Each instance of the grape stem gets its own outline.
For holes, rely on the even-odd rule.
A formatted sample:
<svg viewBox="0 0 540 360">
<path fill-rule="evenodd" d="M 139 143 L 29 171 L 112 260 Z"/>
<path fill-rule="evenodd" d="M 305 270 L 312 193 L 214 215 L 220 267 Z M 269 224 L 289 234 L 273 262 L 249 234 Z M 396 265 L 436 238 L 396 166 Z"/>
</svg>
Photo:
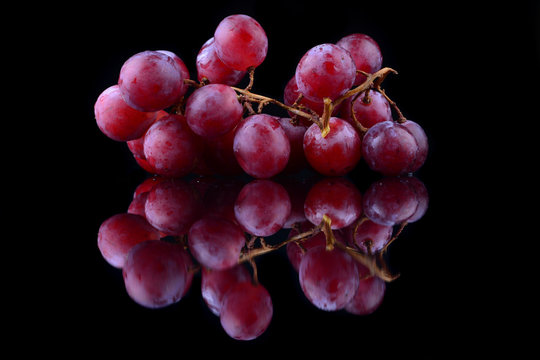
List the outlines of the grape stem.
<svg viewBox="0 0 540 360">
<path fill-rule="evenodd" d="M 396 112 L 398 118 L 396 122 L 403 123 L 406 119 L 393 100 L 392 101 L 381 87 L 382 83 L 388 74 L 392 73 L 397 75 L 397 71 L 389 67 L 385 67 L 372 74 L 358 70 L 358 72 L 366 76 L 366 80 L 361 84 L 355 88 L 349 90 L 333 101 L 328 98 L 323 98 L 324 106 L 321 117 L 312 110 L 298 103 L 303 95 L 302 93 L 292 106 L 287 105 L 275 99 L 251 92 L 254 81 L 254 68 L 248 69 L 249 77 L 249 83 L 247 87 L 243 89 L 231 86 L 239 94 L 239 98 L 252 116 L 255 112 L 251 105 L 252 102 L 258 103 L 257 113 L 261 113 L 264 107 L 269 104 L 274 104 L 283 108 L 293 114 L 307 119 L 318 125 L 321 130 L 321 136 L 326 137 L 330 131 L 329 121 L 334 109 L 347 99 L 353 96 L 357 99 L 361 93 L 374 89 L 382 94 Z M 207 84 L 208 81 L 197 82 L 189 79 L 185 79 L 184 83 L 194 87 L 199 88 Z M 360 124 L 352 111 L 354 123 L 361 132 L 364 133 L 368 130 Z"/>
<path fill-rule="evenodd" d="M 320 224 L 307 231 L 292 237 L 276 245 L 268 245 L 262 237 L 258 238 L 260 243 L 260 247 L 255 247 L 255 242 L 256 238 L 252 237 L 245 251 L 242 252 L 237 263 L 249 262 L 253 267 L 253 259 L 258 256 L 274 251 L 286 245 L 291 242 L 295 242 L 302 247 L 301 242 L 308 239 L 322 231 L 325 235 L 326 239 L 326 251 L 333 251 L 335 247 L 347 253 L 356 261 L 367 267 L 372 275 L 374 275 L 387 282 L 391 282 L 400 276 L 391 274 L 386 265 L 383 258 L 370 255 L 364 254 L 353 248 L 336 240 L 331 228 L 331 220 L 328 216 L 324 215 Z"/>
</svg>

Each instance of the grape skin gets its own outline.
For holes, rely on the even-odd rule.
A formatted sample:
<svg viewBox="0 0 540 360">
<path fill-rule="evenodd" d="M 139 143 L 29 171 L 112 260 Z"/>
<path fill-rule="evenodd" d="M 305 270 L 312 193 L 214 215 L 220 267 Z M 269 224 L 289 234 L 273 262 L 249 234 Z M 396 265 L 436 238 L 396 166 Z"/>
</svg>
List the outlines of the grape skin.
<svg viewBox="0 0 540 360">
<path fill-rule="evenodd" d="M 297 65 L 295 76 L 296 81 L 299 91 L 306 97 L 313 101 L 323 101 L 325 97 L 334 100 L 343 94 L 353 86 L 356 76 L 356 67 L 350 53 L 346 50 L 334 44 L 322 44 L 314 47 L 305 54 Z"/>
<path fill-rule="evenodd" d="M 221 84 L 209 84 L 194 91 L 188 99 L 186 104 L 185 115 L 189 126 L 193 132 L 202 137 L 211 138 L 223 135 L 232 130 L 239 121 L 243 113 L 243 108 L 237 99 L 236 93 L 231 87 Z"/>
<path fill-rule="evenodd" d="M 229 68 L 224 64 L 216 54 L 214 37 L 212 37 L 203 45 L 198 54 L 196 60 L 196 64 L 198 75 L 198 80 L 201 81 L 205 78 L 211 83 L 218 83 L 233 86 L 238 84 L 246 74 L 246 71 L 240 71 Z"/>
<path fill-rule="evenodd" d="M 367 94 L 370 100 L 367 104 L 363 100 L 366 93 L 360 94 L 358 98 L 354 102 L 353 108 L 355 116 L 359 123 L 366 128 L 370 128 L 376 124 L 385 121 L 392 121 L 392 113 L 390 105 L 384 96 L 380 93 L 376 91 L 370 90 Z M 345 99 L 341 114 L 341 117 L 352 124 L 354 122 L 351 109 L 351 103 L 355 96 Z"/>
<path fill-rule="evenodd" d="M 151 225 L 165 234 L 173 236 L 179 236 L 187 233 L 192 224 L 199 219 L 203 206 L 199 195 L 192 186 L 181 179 L 169 179 L 159 183 L 152 188 L 149 193 L 145 205 L 145 212 L 146 218 Z"/>
<path fill-rule="evenodd" d="M 335 44 L 349 51 L 355 63 L 356 69 L 369 73 L 373 73 L 381 69 L 383 60 L 381 51 L 378 44 L 369 36 L 365 34 L 356 33 L 346 36 L 340 40 Z M 366 80 L 366 76 L 360 73 L 356 77 L 354 85 L 359 85 Z"/>
<path fill-rule="evenodd" d="M 118 141 L 126 141 L 133 140 L 142 137 L 155 120 L 157 115 L 155 112 L 142 112 L 134 109 L 126 104 L 121 95 L 120 89 L 118 85 L 113 85 L 102 92 L 99 96 L 94 106 L 94 112 L 97 125 L 101 132 L 111 139 Z"/>
<path fill-rule="evenodd" d="M 273 314 L 273 306 L 271 298 L 267 290 L 260 284 L 254 285 L 250 282 L 241 282 L 232 286 L 224 296 L 221 308 L 220 317 L 221 324 L 226 333 L 231 337 L 237 340 L 252 340 L 258 337 L 264 333 L 270 324 Z"/>
<path fill-rule="evenodd" d="M 199 220 L 192 225 L 188 234 L 188 240 L 189 248 L 193 256 L 202 265 L 208 268 L 218 270 L 222 270 L 233 267 L 237 262 L 242 248 L 245 244 L 245 235 L 241 228 L 237 225 L 224 219 L 208 216 Z"/>
<path fill-rule="evenodd" d="M 189 271 L 190 264 L 189 257 L 181 245 L 157 240 L 150 240 L 138 244 L 129 251 L 123 271 L 123 276 L 127 294 L 140 305 L 149 308 L 161 308 L 170 305 L 179 301 L 187 291 L 191 282 Z"/>
<path fill-rule="evenodd" d="M 216 29 L 214 35 L 215 43 L 215 49 L 218 56 L 225 65 L 237 71 L 245 71 L 249 68 L 259 66 L 264 60 L 266 56 L 268 48 L 268 40 L 265 31 L 257 21 L 249 16 L 241 14 L 228 16 L 221 21 Z"/>
<path fill-rule="evenodd" d="M 335 249 L 331 251 L 326 250 L 325 246 L 322 245 L 311 249 L 304 255 L 301 261 L 299 271 L 299 279 L 301 287 L 308 300 L 319 309 L 327 311 L 334 311 L 342 309 L 352 300 L 358 288 L 359 280 L 358 270 L 355 261 L 347 254 L 339 249 Z"/>
<path fill-rule="evenodd" d="M 187 67 L 184 62 L 179 56 L 172 52 L 167 50 L 157 50 L 157 52 L 165 54 L 172 58 L 177 64 L 179 66 L 182 77 L 183 80 L 188 79 L 190 79 L 189 69 Z M 187 92 L 190 86 L 182 81 L 181 91 L 180 92 L 180 96 L 184 96 Z"/>
<path fill-rule="evenodd" d="M 279 184 L 269 180 L 254 180 L 244 186 L 240 192 L 235 202 L 234 210 L 237 221 L 243 228 L 247 232 L 252 235 L 259 236 L 269 236 L 274 234 L 282 228 L 289 216 L 291 211 L 291 204 L 289 196 L 286 190 Z"/>
<path fill-rule="evenodd" d="M 170 177 L 180 177 L 188 174 L 194 167 L 201 151 L 199 142 L 188 126 L 184 117 L 180 115 L 170 114 L 155 122 L 148 130 L 144 138 L 144 155 L 150 166 L 154 169 L 157 174 Z"/>
<path fill-rule="evenodd" d="M 291 150 L 289 140 L 285 132 L 276 118 L 266 114 L 257 114 L 248 117 L 238 125 L 234 139 L 233 147 L 235 156 L 239 164 L 246 173 L 258 179 L 266 179 L 276 175 L 282 171 L 286 166 L 288 162 Z"/>
<path fill-rule="evenodd" d="M 304 206 L 305 217 L 313 224 L 318 225 L 323 219 L 323 215 L 327 215 L 331 220 L 331 229 L 340 229 L 350 225 L 362 214 L 362 197 L 360 191 L 351 182 L 344 178 L 327 178 L 320 181 L 311 188 L 306 198 Z"/>
<path fill-rule="evenodd" d="M 231 287 L 238 283 L 247 282 L 251 281 L 251 277 L 249 272 L 244 265 L 237 265 L 233 267 L 223 270 L 210 270 L 203 267 L 201 279 L 201 292 L 203 299 L 212 313 L 219 316 L 221 312 L 221 308 L 224 296 Z"/>
<path fill-rule="evenodd" d="M 183 76 L 180 67 L 173 58 L 163 53 L 155 51 L 145 51 L 136 54 L 129 58 L 123 65 L 120 71 L 118 83 L 123 98 L 129 106 L 137 110 L 146 112 L 162 110 L 178 102 L 182 96 L 182 92 L 184 89 Z"/>
<path fill-rule="evenodd" d="M 104 259 L 111 265 L 117 268 L 122 268 L 125 263 L 127 254 L 132 247 L 141 242 L 148 240 L 160 240 L 160 235 L 159 231 L 150 225 L 143 216 L 127 213 L 121 213 L 112 216 L 103 222 L 99 228 L 97 244 L 100 251 Z"/>
<path fill-rule="evenodd" d="M 312 124 L 305 133 L 303 143 L 304 150 L 306 158 L 311 166 L 318 172 L 327 176 L 341 176 L 345 175 L 355 167 L 361 158 L 361 140 L 356 130 L 346 121 L 332 116 L 329 121 L 330 131 L 325 138 L 322 137 L 320 128 L 316 124 Z"/>
<path fill-rule="evenodd" d="M 345 306 L 345 310 L 350 313 L 357 315 L 368 315 L 374 312 L 381 304 L 384 297 L 386 286 L 385 282 L 376 276 L 370 276 L 360 280 L 357 292 L 353 299 Z"/>
</svg>

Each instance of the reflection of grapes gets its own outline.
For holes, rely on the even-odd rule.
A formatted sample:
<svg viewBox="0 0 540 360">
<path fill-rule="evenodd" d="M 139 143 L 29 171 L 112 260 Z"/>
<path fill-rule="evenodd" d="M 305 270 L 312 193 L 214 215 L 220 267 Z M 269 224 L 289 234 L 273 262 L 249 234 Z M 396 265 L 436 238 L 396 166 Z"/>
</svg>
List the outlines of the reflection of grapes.
<svg viewBox="0 0 540 360">
<path fill-rule="evenodd" d="M 202 297 L 209 308 L 214 314 L 219 316 L 221 311 L 221 306 L 223 301 L 223 297 L 232 286 L 238 283 L 251 281 L 250 275 L 247 269 L 242 265 L 238 265 L 224 270 L 210 270 L 206 269 L 202 270 L 201 288 Z"/>
<path fill-rule="evenodd" d="M 367 315 L 372 313 L 381 305 L 384 295 L 386 287 L 385 282 L 379 278 L 372 276 L 360 280 L 359 283 L 358 289 L 353 299 L 346 305 L 345 310 L 350 313 L 358 315 Z"/>
<path fill-rule="evenodd" d="M 170 305 L 180 300 L 186 292 L 191 281 L 189 273 L 190 260 L 188 255 L 180 245 L 168 243 L 163 241 L 150 240 L 140 243 L 132 248 L 128 254 L 123 273 L 126 289 L 130 297 L 136 302 L 143 306 L 151 308 L 158 308 Z"/>
<path fill-rule="evenodd" d="M 301 261 L 299 271 L 299 278 L 302 289 L 309 301 L 314 304 L 317 308 L 328 311 L 338 310 L 344 308 L 353 298 L 358 288 L 359 276 L 356 264 L 352 258 L 347 254 L 337 249 L 328 252 L 324 246 L 319 246 L 309 250 L 304 256 Z"/>
<path fill-rule="evenodd" d="M 251 340 L 257 338 L 266 330 L 270 323 L 273 313 L 273 306 L 272 301 L 268 292 L 262 285 L 254 285 L 250 282 L 242 282 L 234 285 L 228 290 L 223 299 L 220 316 L 221 325 L 227 334 L 233 338 L 239 340 Z"/>
</svg>

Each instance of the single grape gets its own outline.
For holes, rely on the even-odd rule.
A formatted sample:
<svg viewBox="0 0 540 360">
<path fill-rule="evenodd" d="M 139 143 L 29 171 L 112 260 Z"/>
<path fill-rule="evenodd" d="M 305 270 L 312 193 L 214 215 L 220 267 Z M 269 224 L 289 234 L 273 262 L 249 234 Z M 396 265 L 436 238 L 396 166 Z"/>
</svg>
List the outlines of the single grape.
<svg viewBox="0 0 540 360">
<path fill-rule="evenodd" d="M 327 215 L 331 220 L 331 229 L 340 229 L 350 225 L 362 214 L 362 197 L 360 191 L 348 180 L 344 178 L 327 178 L 320 181 L 311 188 L 306 198 L 304 206 L 305 217 L 313 224 L 318 225 L 323 219 L 323 215 Z"/>
<path fill-rule="evenodd" d="M 380 122 L 392 120 L 392 113 L 390 105 L 381 93 L 371 90 L 364 93 L 360 94 L 353 104 L 353 109 L 351 109 L 351 103 L 355 97 L 350 97 L 345 100 L 341 113 L 342 118 L 353 124 L 352 110 L 354 110 L 355 117 L 362 126 L 369 128 Z"/>
<path fill-rule="evenodd" d="M 349 51 L 354 61 L 357 70 L 361 70 L 368 73 L 373 73 L 381 69 L 383 58 L 378 44 L 369 36 L 364 34 L 357 33 L 346 36 L 340 40 L 335 44 Z M 358 73 L 356 77 L 354 85 L 359 85 L 366 80 L 365 75 Z"/>
<path fill-rule="evenodd" d="M 247 282 L 251 282 L 251 276 L 246 267 L 240 264 L 225 270 L 212 270 L 204 268 L 203 267 L 201 279 L 201 291 L 203 299 L 211 311 L 216 315 L 220 315 L 223 299 L 228 290 L 237 283 Z"/>
<path fill-rule="evenodd" d="M 181 245 L 157 240 L 150 240 L 138 244 L 129 251 L 123 271 L 124 282 L 128 294 L 136 303 L 149 308 L 161 308 L 177 302 L 182 298 L 191 282 L 189 272 L 189 257 Z"/>
<path fill-rule="evenodd" d="M 262 179 L 269 178 L 281 172 L 286 166 L 288 162 L 291 150 L 289 140 L 285 132 L 276 118 L 266 114 L 258 114 L 250 116 L 240 123 L 236 132 L 233 145 L 234 153 L 239 164 L 246 173 L 256 178 Z"/>
<path fill-rule="evenodd" d="M 228 335 L 233 338 L 239 340 L 252 340 L 258 337 L 264 333 L 268 327 L 271 321 L 273 313 L 273 306 L 271 298 L 267 290 L 261 285 L 254 285 L 250 282 L 242 282 L 234 285 L 230 288 L 223 298 L 220 315 L 220 321 L 223 328 Z"/>
<path fill-rule="evenodd" d="M 348 51 L 334 44 L 322 44 L 314 47 L 307 52 L 301 59 L 297 66 L 295 76 L 298 89 L 305 96 L 313 101 L 321 101 L 325 98 L 335 99 L 342 95 L 353 86 L 356 76 L 356 67 L 353 59 Z"/>
<path fill-rule="evenodd" d="M 355 261 L 347 254 L 339 249 L 335 249 L 331 251 L 326 250 L 325 246 L 321 245 L 311 249 L 304 255 L 301 261 L 299 269 L 299 278 L 301 287 L 308 300 L 319 309 L 327 311 L 335 311 L 344 308 L 353 298 L 358 288 L 359 280 L 359 274 Z"/>
<path fill-rule="evenodd" d="M 246 232 L 252 235 L 259 236 L 269 236 L 274 234 L 281 229 L 290 215 L 291 207 L 291 203 L 286 190 L 279 184 L 269 180 L 254 180 L 243 187 L 236 200 L 234 208 L 236 219 Z"/>
<path fill-rule="evenodd" d="M 158 50 L 157 52 L 165 54 L 172 58 L 177 64 L 179 66 L 182 77 L 182 79 L 190 79 L 189 69 L 187 67 L 184 62 L 179 56 L 172 52 L 167 50 Z M 182 86 L 181 95 L 179 96 L 184 96 L 187 92 L 189 88 L 189 84 L 185 84 L 182 80 Z"/>
<path fill-rule="evenodd" d="M 423 217 L 427 210 L 429 202 L 429 195 L 427 189 L 422 181 L 412 176 L 409 176 L 402 179 L 416 195 L 416 199 L 418 204 L 415 211 L 412 216 L 407 219 L 407 222 L 410 223 L 417 221 Z"/>
<path fill-rule="evenodd" d="M 393 226 L 378 224 L 368 219 L 364 219 L 357 227 L 354 223 L 346 229 L 347 236 L 357 245 L 360 250 L 367 254 L 374 254 L 383 249 L 386 244 L 392 239 Z M 356 226 L 356 232 L 354 231 Z"/>
<path fill-rule="evenodd" d="M 156 185 L 150 190 L 145 205 L 145 210 L 146 218 L 152 226 L 168 235 L 179 236 L 187 233 L 192 224 L 199 219 L 203 208 L 200 196 L 191 185 L 180 179 L 168 179 Z"/>
<path fill-rule="evenodd" d="M 194 168 L 197 160 L 201 155 L 201 146 L 198 140 L 188 126 L 184 117 L 180 115 L 170 114 L 155 122 L 149 129 L 144 138 L 144 152 L 145 158 L 157 174 L 169 177 L 178 177 L 186 175 Z"/>
<path fill-rule="evenodd" d="M 345 310 L 350 313 L 357 315 L 367 315 L 373 313 L 381 304 L 384 297 L 386 286 L 385 282 L 376 276 L 370 276 L 360 280 L 359 283 L 358 289 L 353 299 L 345 306 Z"/>
<path fill-rule="evenodd" d="M 215 46 L 215 41 L 213 37 L 203 45 L 198 54 L 196 60 L 196 64 L 198 75 L 198 80 L 200 81 L 204 78 L 208 79 L 210 83 L 218 83 L 233 86 L 238 84 L 246 74 L 246 71 L 240 71 L 232 69 L 225 65 L 220 59 L 216 53 Z"/>
<path fill-rule="evenodd" d="M 158 230 L 153 227 L 146 221 L 144 217 L 138 215 L 126 213 L 121 213 L 113 216 L 104 221 L 99 228 L 97 244 L 100 251 L 105 260 L 111 265 L 118 268 L 123 268 L 127 255 L 130 249 L 138 243 L 148 240 L 156 240 L 160 239 L 160 234 Z"/>
<path fill-rule="evenodd" d="M 306 158 L 310 165 L 318 172 L 327 176 L 343 176 L 352 170 L 357 164 L 361 157 L 361 138 L 351 124 L 339 118 L 331 117 L 329 121 L 330 131 L 326 137 L 322 137 L 320 128 L 315 124 L 311 125 L 305 133 L 303 143 L 304 150 Z"/>
<path fill-rule="evenodd" d="M 173 58 L 163 53 L 155 51 L 145 51 L 134 55 L 127 60 L 123 65 L 121 69 L 118 84 L 123 98 L 129 106 L 140 111 L 155 111 L 164 109 L 174 104 L 179 101 L 183 94 L 184 88 L 183 76 L 180 67 Z"/>
<path fill-rule="evenodd" d="M 417 210 L 418 210 L 420 203 L 415 190 L 409 183 L 406 178 L 398 177 L 386 177 L 371 184 L 365 193 L 363 199 L 363 210 L 365 215 L 372 221 L 382 225 L 393 226 L 418 216 Z"/>
<path fill-rule="evenodd" d="M 214 35 L 216 53 L 224 64 L 230 68 L 240 71 L 245 71 L 250 67 L 257 67 L 263 62 L 266 56 L 268 48 L 268 40 L 265 31 L 257 21 L 249 16 L 241 14 L 228 16 L 222 20 L 216 29 Z"/>
<path fill-rule="evenodd" d="M 241 119 L 243 112 L 243 108 L 237 99 L 236 93 L 231 87 L 221 84 L 209 84 L 194 91 L 186 103 L 185 115 L 188 124 L 192 131 L 200 136 L 210 138 L 223 135 L 232 130 Z"/>
<path fill-rule="evenodd" d="M 136 110 L 126 104 L 121 95 L 119 85 L 113 85 L 102 92 L 99 96 L 94 106 L 95 119 L 99 129 L 108 137 L 117 141 L 127 141 L 139 138 L 143 135 L 156 119 L 156 112 L 144 112 Z"/>
<path fill-rule="evenodd" d="M 371 169 L 388 176 L 396 176 L 402 174 L 410 173 L 419 169 L 423 164 L 427 156 L 428 147 L 427 138 L 422 128 L 417 124 L 411 121 L 407 121 L 402 124 L 392 121 L 385 121 L 375 125 L 368 130 L 363 138 L 362 149 L 362 154 L 365 160 Z"/>
<path fill-rule="evenodd" d="M 227 220 L 215 217 L 209 217 L 208 216 L 199 220 L 192 225 L 188 234 L 188 242 L 190 251 L 196 260 L 202 265 L 208 268 L 218 270 L 223 270 L 232 267 L 237 264 L 242 248 L 245 244 L 246 239 L 243 231 L 239 226 Z"/>
</svg>

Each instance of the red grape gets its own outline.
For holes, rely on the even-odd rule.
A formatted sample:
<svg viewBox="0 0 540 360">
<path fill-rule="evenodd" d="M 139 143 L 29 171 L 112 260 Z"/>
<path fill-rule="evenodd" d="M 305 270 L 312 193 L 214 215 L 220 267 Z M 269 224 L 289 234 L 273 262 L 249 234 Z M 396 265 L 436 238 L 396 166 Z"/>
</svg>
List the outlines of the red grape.
<svg viewBox="0 0 540 360">
<path fill-rule="evenodd" d="M 145 206 L 145 210 L 146 218 L 151 225 L 168 235 L 179 236 L 187 233 L 192 224 L 197 221 L 202 211 L 202 204 L 199 194 L 187 183 L 180 179 L 169 179 L 154 186 L 148 195 Z"/>
<path fill-rule="evenodd" d="M 415 190 L 409 183 L 406 178 L 394 177 L 386 177 L 370 185 L 363 198 L 363 210 L 366 216 L 371 220 L 382 225 L 392 226 L 407 221 L 417 214 L 420 203 Z"/>
<path fill-rule="evenodd" d="M 198 54 L 196 60 L 196 64 L 198 75 L 198 79 L 200 82 L 203 78 L 207 78 L 212 83 L 218 83 L 233 86 L 238 84 L 246 74 L 246 71 L 240 71 L 232 69 L 225 65 L 216 54 L 214 37 L 212 37 L 203 45 Z"/>
<path fill-rule="evenodd" d="M 378 44 L 368 35 L 356 33 L 347 36 L 339 40 L 336 44 L 337 45 L 349 51 L 355 63 L 356 69 L 369 73 L 373 73 L 381 69 L 382 63 L 382 55 Z M 354 85 L 358 85 L 365 81 L 366 79 L 365 75 L 358 73 Z"/>
<path fill-rule="evenodd" d="M 401 179 L 415 192 L 416 198 L 418 204 L 414 213 L 407 220 L 408 224 L 416 221 L 423 217 L 427 210 L 429 201 L 429 195 L 425 186 L 423 182 L 412 176 Z"/>
<path fill-rule="evenodd" d="M 232 130 L 242 117 L 243 112 L 243 108 L 237 99 L 236 93 L 231 87 L 221 84 L 209 84 L 194 91 L 186 103 L 185 115 L 189 126 L 193 132 L 202 137 L 214 137 L 222 135 Z"/>
<path fill-rule="evenodd" d="M 231 287 L 238 283 L 247 282 L 251 281 L 251 277 L 249 272 L 244 265 L 239 265 L 223 270 L 215 270 L 203 269 L 201 280 L 201 291 L 203 299 L 211 311 L 216 315 L 220 315 L 223 298 L 224 296 Z"/>
<path fill-rule="evenodd" d="M 262 179 L 271 177 L 281 172 L 286 166 L 288 162 L 291 150 L 289 140 L 285 132 L 276 118 L 266 114 L 257 114 L 247 117 L 244 121 L 240 123 L 236 131 L 233 147 L 236 158 L 239 164 L 246 173 L 256 178 Z"/>
<path fill-rule="evenodd" d="M 417 143 L 418 147 L 415 159 L 414 161 L 407 170 L 409 172 L 413 172 L 419 169 L 424 163 L 427 157 L 428 149 L 428 142 L 427 137 L 423 129 L 420 125 L 412 121 L 408 120 L 400 124 L 404 127 L 410 132 L 415 139 Z"/>
<path fill-rule="evenodd" d="M 252 340 L 258 337 L 264 333 L 268 327 L 271 321 L 273 313 L 273 306 L 271 298 L 267 290 L 261 285 L 254 285 L 250 282 L 241 282 L 232 286 L 225 295 L 223 299 L 220 315 L 220 321 L 223 328 L 228 335 L 233 338 L 239 340 Z"/>
<path fill-rule="evenodd" d="M 351 182 L 344 178 L 327 178 L 320 181 L 311 188 L 305 201 L 304 210 L 306 218 L 313 224 L 317 225 L 323 220 L 323 215 L 327 215 L 331 220 L 331 229 L 341 229 L 353 223 L 362 214 L 362 197 L 360 191 Z"/>
<path fill-rule="evenodd" d="M 224 175 L 237 175 L 243 173 L 243 170 L 238 163 L 233 148 L 234 140 L 238 126 L 237 127 L 225 134 L 217 137 L 208 139 L 202 138 L 204 143 L 204 150 L 203 157 L 206 164 L 215 172 Z"/>
<path fill-rule="evenodd" d="M 144 141 L 144 154 L 147 161 L 155 170 L 157 174 L 170 177 L 179 177 L 188 174 L 194 167 L 201 151 L 200 146 L 197 139 L 187 125 L 184 117 L 180 115 L 170 114 L 155 122 L 146 133 Z"/>
<path fill-rule="evenodd" d="M 370 90 L 367 93 L 370 100 L 368 103 L 364 102 L 365 93 L 360 94 L 358 98 L 354 102 L 353 108 L 356 118 L 362 126 L 369 128 L 380 122 L 392 120 L 392 113 L 390 105 L 384 96 L 379 92 Z M 353 119 L 351 109 L 351 103 L 354 97 L 349 97 L 344 103 L 341 114 L 342 118 L 346 120 L 352 124 L 354 120 Z"/>
<path fill-rule="evenodd" d="M 246 239 L 243 231 L 239 226 L 227 220 L 215 217 L 204 217 L 193 224 L 189 230 L 188 239 L 189 249 L 196 260 L 202 265 L 210 269 L 223 270 L 232 267 L 237 264 L 242 248 L 245 244 Z"/>
<path fill-rule="evenodd" d="M 298 64 L 295 76 L 298 89 L 305 96 L 313 101 L 321 101 L 325 98 L 335 99 L 342 95 L 353 86 L 356 76 L 356 67 L 353 59 L 348 51 L 334 44 L 322 44 L 314 47 L 307 52 L 302 58 Z"/>
<path fill-rule="evenodd" d="M 254 180 L 243 187 L 236 200 L 234 209 L 236 218 L 238 222 L 249 234 L 257 236 L 269 236 L 275 233 L 281 229 L 290 215 L 291 207 L 291 202 L 286 190 L 281 185 L 269 180 Z"/>
<path fill-rule="evenodd" d="M 306 132 L 304 136 L 303 145 L 306 158 L 311 166 L 318 172 L 324 175 L 331 176 L 343 176 L 352 170 L 357 164 L 361 157 L 361 139 L 357 132 L 352 126 L 344 120 L 335 117 L 331 117 L 329 123 L 330 127 L 330 131 L 325 138 L 322 137 L 320 128 L 315 124 L 311 125 Z"/>
<path fill-rule="evenodd" d="M 373 313 L 381 304 L 385 293 L 386 285 L 384 281 L 374 275 L 360 280 L 359 283 L 358 289 L 353 299 L 345 306 L 345 310 L 350 313 L 358 315 L 367 315 Z"/>
<path fill-rule="evenodd" d="M 119 85 L 113 85 L 100 94 L 94 106 L 94 111 L 96 122 L 100 130 L 108 137 L 117 141 L 127 141 L 136 139 L 142 136 L 156 119 L 156 112 L 142 112 L 134 109 L 126 104 L 121 95 Z"/>
<path fill-rule="evenodd" d="M 158 50 L 157 52 L 165 54 L 172 58 L 177 64 L 179 66 L 182 77 L 183 80 L 191 78 L 190 77 L 189 70 L 183 61 L 179 56 L 172 52 L 167 50 Z M 179 96 L 184 96 L 187 92 L 189 88 L 189 84 L 185 84 L 182 80 L 182 86 L 181 95 Z"/>
<path fill-rule="evenodd" d="M 367 219 L 360 223 L 354 234 L 355 223 L 346 229 L 348 236 L 358 247 L 362 251 L 367 254 L 373 254 L 379 252 L 391 239 L 393 230 L 392 226 L 378 224 L 368 219 Z"/>
<path fill-rule="evenodd" d="M 408 121 L 402 124 L 392 121 L 385 121 L 375 125 L 368 130 L 363 138 L 362 149 L 362 154 L 369 167 L 373 170 L 389 176 L 394 176 L 415 171 L 422 166 L 427 155 L 427 139 L 424 132 L 418 124 Z"/>
<path fill-rule="evenodd" d="M 359 280 L 359 274 L 355 261 L 347 254 L 339 249 L 335 249 L 331 251 L 326 250 L 325 246 L 318 246 L 309 250 L 303 257 L 300 264 L 299 273 L 299 278 L 301 287 L 308 300 L 319 309 L 327 311 L 334 311 L 344 308 L 353 298 L 358 288 Z"/>
<path fill-rule="evenodd" d="M 263 62 L 266 56 L 268 48 L 268 40 L 265 31 L 258 22 L 249 16 L 241 14 L 228 16 L 222 20 L 216 29 L 214 35 L 216 53 L 224 64 L 230 68 L 240 71 L 245 71 L 250 67 L 257 67 Z"/>
<path fill-rule="evenodd" d="M 140 111 L 155 111 L 164 109 L 178 102 L 183 94 L 184 89 L 183 76 L 180 67 L 173 58 L 163 53 L 155 51 L 145 51 L 134 55 L 127 60 L 122 66 L 118 82 L 122 96 L 128 105 Z"/>
<path fill-rule="evenodd" d="M 113 266 L 119 268 L 123 267 L 129 250 L 138 243 L 148 240 L 156 240 L 160 239 L 160 234 L 158 230 L 153 227 L 146 221 L 144 217 L 138 215 L 126 213 L 121 213 L 113 216 L 104 221 L 101 225 L 98 232 L 98 247 L 102 255 L 107 262 Z"/>
<path fill-rule="evenodd" d="M 157 240 L 150 240 L 138 244 L 129 251 L 123 271 L 124 283 L 129 296 L 140 305 L 150 308 L 161 308 L 178 302 L 186 292 L 190 281 L 189 268 L 190 264 L 188 255 L 181 245 Z"/>
<path fill-rule="evenodd" d="M 296 77 L 294 75 L 289 81 L 286 86 L 284 90 L 284 103 L 289 106 L 292 106 L 298 98 L 300 94 L 296 81 Z M 316 112 L 321 117 L 324 109 L 324 102 L 321 100 L 314 101 L 304 96 L 299 102 L 299 104 L 303 105 Z M 304 118 L 301 118 L 303 123 L 310 125 L 312 123 L 308 120 L 304 120 Z M 289 115 L 293 116 L 293 113 L 289 113 Z"/>
</svg>

